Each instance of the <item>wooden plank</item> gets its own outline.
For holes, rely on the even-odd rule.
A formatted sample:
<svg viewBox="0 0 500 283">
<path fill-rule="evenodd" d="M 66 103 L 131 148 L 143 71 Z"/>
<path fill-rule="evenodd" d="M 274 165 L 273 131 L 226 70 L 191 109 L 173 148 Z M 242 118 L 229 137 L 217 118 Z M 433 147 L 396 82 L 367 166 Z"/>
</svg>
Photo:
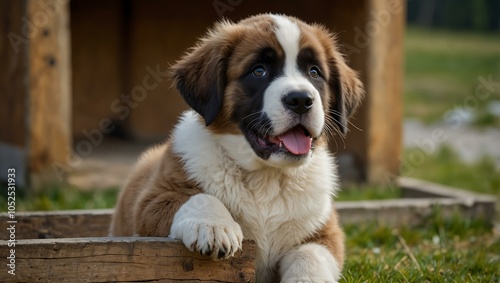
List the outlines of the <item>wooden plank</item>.
<svg viewBox="0 0 500 283">
<path fill-rule="evenodd" d="M 37 281 L 50 282 L 131 282 L 135 281 L 146 282 L 152 281 L 167 282 L 177 281 L 188 282 L 254 282 L 255 246 L 251 243 L 243 242 L 243 250 L 236 253 L 235 257 L 227 260 L 213 261 L 208 258 L 197 253 L 189 252 L 182 243 L 166 238 L 79 238 L 48 240 L 19 240 L 15 247 L 15 277 L 5 272 L 0 272 L 0 282 L 33 282 Z M 9 254 L 9 248 L 6 241 L 0 241 L 0 251 L 3 256 Z"/>
<path fill-rule="evenodd" d="M 339 218 L 342 224 L 371 223 L 381 223 L 392 227 L 405 226 L 416 226 L 425 223 L 435 211 L 436 207 L 439 207 L 441 214 L 446 218 L 458 215 L 469 218 L 480 217 L 491 218 L 483 213 L 481 209 L 477 206 L 466 206 L 463 201 L 449 198 L 423 198 L 421 199 L 398 199 L 363 201 L 355 201 L 337 202 L 336 207 L 339 212 Z"/>
<path fill-rule="evenodd" d="M 462 200 L 466 204 L 471 204 L 477 202 L 490 202 L 494 204 L 496 200 L 496 197 L 492 195 L 479 194 L 474 192 L 454 187 L 451 187 L 439 184 L 417 179 L 405 177 L 400 177 L 398 180 L 398 185 L 402 190 L 404 198 L 420 198 L 424 197 L 431 198 L 453 198 Z"/>
<path fill-rule="evenodd" d="M 28 45 L 29 71 L 29 89 L 28 150 L 28 168 L 35 186 L 41 181 L 56 178 L 52 167 L 54 162 L 65 164 L 69 157 L 71 120 L 71 76 L 70 53 L 69 10 L 68 1 L 49 0 L 45 1 L 27 0 L 27 9 L 26 20 L 34 25 Z"/>
<path fill-rule="evenodd" d="M 107 236 L 113 210 L 107 209 L 101 210 L 76 210 L 58 211 L 36 212 L 20 212 L 15 214 L 17 223 L 16 227 L 16 239 L 32 239 L 55 238 L 88 237 L 102 237 Z M 0 213 L 0 221 L 3 232 L 7 227 L 3 227 L 9 219 L 7 213 Z"/>
<path fill-rule="evenodd" d="M 423 224 L 435 211 L 437 207 L 445 218 L 459 215 L 464 218 L 469 219 L 482 219 L 489 223 L 493 224 L 495 219 L 495 210 L 496 200 L 495 196 L 478 194 L 460 189 L 441 185 L 416 179 L 399 177 L 396 182 L 400 185 L 403 199 L 360 201 L 337 202 L 336 205 L 340 215 L 340 219 L 342 223 L 364 223 L 372 221 L 380 222 L 393 226 L 409 225 L 412 226 Z"/>
</svg>

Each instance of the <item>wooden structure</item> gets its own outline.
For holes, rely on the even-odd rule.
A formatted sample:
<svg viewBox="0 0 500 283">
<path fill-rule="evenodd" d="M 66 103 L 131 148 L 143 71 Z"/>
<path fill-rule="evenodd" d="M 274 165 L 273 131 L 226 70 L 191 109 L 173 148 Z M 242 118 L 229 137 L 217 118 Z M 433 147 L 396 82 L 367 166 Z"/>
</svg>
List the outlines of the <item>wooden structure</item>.
<svg viewBox="0 0 500 283">
<path fill-rule="evenodd" d="M 53 178 L 60 178 L 102 141 L 103 135 L 119 128 L 137 140 L 155 140 L 166 137 L 179 114 L 186 106 L 165 77 L 164 71 L 214 23 L 222 17 L 237 20 L 256 13 L 269 12 L 291 14 L 310 22 L 320 22 L 338 34 L 352 67 L 360 72 L 367 91 L 366 97 L 353 122 L 361 131 L 352 126 L 345 144 L 339 140 L 331 147 L 341 157 L 345 155 L 355 174 L 345 173 L 359 180 L 378 183 L 387 181 L 387 176 L 397 176 L 401 143 L 402 56 L 405 4 L 404 0 L 378 0 L 332 1 L 327 0 L 295 1 L 278 0 L 234 1 L 221 0 L 197 2 L 149 0 L 109 1 L 85 0 L 5 0 L 0 3 L 0 29 L 5 36 L 0 38 L 0 116 L 0 169 L 16 166 L 29 179 L 35 183 Z"/>
<path fill-rule="evenodd" d="M 11 247 L 4 239 L 0 240 L 0 253 L 8 257 L 12 248 L 15 252 L 15 275 L 10 274 L 5 269 L 0 274 L 0 282 L 126 282 L 231 282 L 254 282 L 255 272 L 254 266 L 255 256 L 255 245 L 250 242 L 244 242 L 242 250 L 229 260 L 213 261 L 208 257 L 188 251 L 182 243 L 166 238 L 142 238 L 138 237 L 116 238 L 106 237 L 111 217 L 111 210 L 101 211 L 71 211 L 40 213 L 21 213 L 16 216 L 16 245 Z M 1 223 L 9 221 L 7 214 L 0 214 Z"/>
</svg>

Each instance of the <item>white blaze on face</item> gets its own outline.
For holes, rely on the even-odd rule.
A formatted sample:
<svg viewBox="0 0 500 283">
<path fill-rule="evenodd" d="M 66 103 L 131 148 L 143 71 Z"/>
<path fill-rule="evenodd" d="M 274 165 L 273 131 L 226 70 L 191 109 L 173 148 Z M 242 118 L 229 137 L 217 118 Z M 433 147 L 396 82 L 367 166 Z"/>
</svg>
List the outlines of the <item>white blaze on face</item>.
<svg viewBox="0 0 500 283">
<path fill-rule="evenodd" d="M 286 76 L 291 76 L 296 77 L 301 75 L 297 68 L 296 59 L 299 52 L 300 30 L 298 26 L 287 18 L 282 16 L 273 15 L 273 19 L 277 25 L 275 32 L 275 34 L 284 51 L 285 55 L 285 61 L 284 72 Z"/>
<path fill-rule="evenodd" d="M 305 125 L 311 133 L 314 138 L 320 135 L 324 124 L 324 115 L 321 100 L 317 90 L 298 68 L 297 59 L 300 49 L 300 42 L 301 32 L 299 26 L 286 17 L 277 15 L 271 15 L 276 24 L 275 35 L 284 52 L 285 60 L 283 75 L 275 80 L 269 85 L 264 94 L 263 112 L 267 114 L 272 123 L 274 130 L 274 134 L 280 134 L 288 130 L 292 126 L 291 122 L 295 121 L 298 122 L 298 116 L 291 113 L 284 105 L 282 100 L 285 95 L 293 91 L 302 91 L 310 93 L 313 97 L 313 108 L 302 118 L 301 123 Z"/>
</svg>

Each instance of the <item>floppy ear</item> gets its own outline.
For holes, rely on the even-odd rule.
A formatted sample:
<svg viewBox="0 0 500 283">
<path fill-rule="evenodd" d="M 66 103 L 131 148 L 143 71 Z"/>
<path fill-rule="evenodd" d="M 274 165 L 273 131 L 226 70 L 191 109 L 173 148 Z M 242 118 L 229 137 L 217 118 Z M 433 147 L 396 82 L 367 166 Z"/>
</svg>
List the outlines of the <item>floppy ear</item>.
<svg viewBox="0 0 500 283">
<path fill-rule="evenodd" d="M 330 113 L 342 134 L 347 134 L 347 119 L 353 114 L 360 103 L 364 95 L 364 90 L 363 85 L 359 78 L 357 73 L 347 65 L 344 58 L 338 51 L 334 50 L 333 61 L 330 65 L 331 75 L 329 82 L 329 86 L 333 91 L 334 100 L 330 102 Z"/>
<path fill-rule="evenodd" d="M 201 115 L 204 119 L 208 127 L 216 118 L 222 106 L 226 84 L 226 73 L 228 56 L 231 50 L 231 42 L 227 40 L 229 38 L 226 31 L 232 24 L 228 22 L 220 23 L 194 46 L 190 52 L 185 55 L 170 68 L 171 74 L 174 84 L 189 106 Z"/>
</svg>

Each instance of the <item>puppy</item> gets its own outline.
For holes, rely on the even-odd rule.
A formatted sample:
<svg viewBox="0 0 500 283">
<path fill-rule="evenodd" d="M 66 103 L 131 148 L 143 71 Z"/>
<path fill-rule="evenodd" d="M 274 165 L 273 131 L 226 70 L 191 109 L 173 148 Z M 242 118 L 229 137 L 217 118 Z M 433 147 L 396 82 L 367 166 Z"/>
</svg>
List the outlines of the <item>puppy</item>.
<svg viewBox="0 0 500 283">
<path fill-rule="evenodd" d="M 307 24 L 296 18 L 282 15 L 262 14 L 234 23 L 223 21 L 217 24 L 179 61 L 172 66 L 171 73 L 175 85 L 192 110 L 184 112 L 167 143 L 147 150 L 141 157 L 119 198 L 112 221 L 110 231 L 112 236 L 166 236 L 181 240 L 189 250 L 200 252 L 215 259 L 228 258 L 241 248 L 242 239 L 253 239 L 256 244 L 256 282 L 337 282 L 340 277 L 344 256 L 343 235 L 331 199 L 339 187 L 334 157 L 328 153 L 327 134 L 346 134 L 348 118 L 363 96 L 363 87 L 356 73 L 347 66 L 334 36 L 321 26 Z"/>
</svg>

